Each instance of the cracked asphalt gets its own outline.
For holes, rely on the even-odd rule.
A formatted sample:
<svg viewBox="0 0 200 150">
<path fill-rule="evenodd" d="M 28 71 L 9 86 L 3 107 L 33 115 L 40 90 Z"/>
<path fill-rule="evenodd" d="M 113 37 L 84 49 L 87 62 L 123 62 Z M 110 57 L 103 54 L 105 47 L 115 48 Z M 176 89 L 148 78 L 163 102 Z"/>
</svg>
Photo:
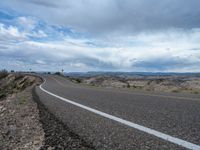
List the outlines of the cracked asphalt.
<svg viewBox="0 0 200 150">
<path fill-rule="evenodd" d="M 45 75 L 46 82 L 43 86 L 43 88 L 57 95 L 109 114 L 132 122 L 184 140 L 195 144 L 200 145 L 200 95 L 193 95 L 161 93 L 139 93 L 135 93 L 127 90 L 98 88 L 85 86 L 73 83 L 63 77 L 50 75 Z M 158 138 L 149 134 L 121 124 L 112 120 L 103 117 L 78 107 L 71 104 L 67 103 L 44 92 L 38 87 L 36 87 L 36 92 L 38 95 L 40 100 L 50 112 L 65 124 L 75 133 L 87 142 L 91 144 L 95 149 L 116 149 L 120 150 L 129 149 L 167 149 L 185 149 L 185 148 Z"/>
</svg>

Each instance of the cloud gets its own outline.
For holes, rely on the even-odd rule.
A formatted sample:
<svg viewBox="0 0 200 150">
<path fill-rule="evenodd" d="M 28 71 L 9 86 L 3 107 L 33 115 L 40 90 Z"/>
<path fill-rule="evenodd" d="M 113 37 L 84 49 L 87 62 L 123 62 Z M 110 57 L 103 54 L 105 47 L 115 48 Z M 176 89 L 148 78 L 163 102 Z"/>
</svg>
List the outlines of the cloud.
<svg viewBox="0 0 200 150">
<path fill-rule="evenodd" d="M 146 1 L 142 0 L 104 0 L 100 1 L 84 0 L 73 1 L 65 0 L 56 1 L 40 0 L 8 0 L 0 2 L 4 10 L 0 11 L 0 63 L 5 67 L 13 69 L 26 70 L 30 68 L 37 70 L 49 70 L 56 71 L 63 68 L 66 71 L 100 71 L 98 70 L 109 71 L 178 71 L 185 72 L 200 71 L 200 54 L 199 50 L 200 46 L 200 11 L 198 8 L 200 2 L 196 0 L 192 0 L 184 3 L 180 0 L 165 0 L 161 1 L 155 0 Z M 10 8 L 13 10 L 7 12 Z"/>
<path fill-rule="evenodd" d="M 18 17 L 17 20 L 18 24 L 24 29 L 22 30 L 29 31 L 30 31 L 34 29 L 37 23 L 36 20 L 33 19 L 29 17 L 30 18 L 22 16 L 20 17 Z"/>
<path fill-rule="evenodd" d="M 188 61 L 188 57 L 187 59 L 185 58 L 169 56 L 164 58 L 163 57 L 159 57 L 151 59 L 143 60 L 141 60 L 133 64 L 133 67 L 144 68 L 148 68 L 148 71 L 153 71 L 151 70 L 159 71 L 157 70 L 162 71 L 171 70 L 179 68 L 185 68 L 185 69 L 190 67 L 193 66 L 197 66 L 200 61 L 199 59 L 196 63 L 196 61 Z"/>
<path fill-rule="evenodd" d="M 109 70 L 122 71 L 166 71 L 182 69 L 181 71 L 192 71 L 191 68 L 197 70 L 199 69 L 200 59 L 200 54 L 198 50 L 191 50 L 199 47 L 199 40 L 200 34 L 199 30 L 194 30 L 188 33 L 177 31 L 179 32 L 170 32 L 166 35 L 165 33 L 151 34 L 145 34 L 143 33 L 136 36 L 129 36 L 126 40 L 120 39 L 112 41 L 111 39 L 107 44 L 106 41 L 92 39 L 82 38 L 65 37 L 61 40 L 57 41 L 48 40 L 42 41 L 36 41 L 29 37 L 28 35 L 33 33 L 26 33 L 25 37 L 23 32 L 21 33 L 18 28 L 14 26 L 6 27 L 5 25 L 1 25 L 0 35 L 5 41 L 0 43 L 0 56 L 1 60 L 8 58 L 16 61 L 17 68 L 19 68 L 19 64 L 23 64 L 27 67 L 21 67 L 27 69 L 31 67 L 40 70 L 44 69 L 47 70 L 51 69 L 56 72 L 58 69 L 63 68 L 66 70 L 73 71 Z M 105 42 L 107 46 L 98 46 Z"/>
<path fill-rule="evenodd" d="M 9 37 L 7 38 L 5 39 L 9 39 L 10 36 L 11 37 L 21 39 L 25 38 L 25 34 L 19 31 L 17 27 L 13 26 L 6 27 L 4 24 L 0 24 L 0 33 L 2 37 Z"/>
<path fill-rule="evenodd" d="M 36 16 L 52 24 L 59 25 L 64 25 L 70 27 L 72 27 L 77 30 L 89 32 L 89 33 L 94 35 L 99 34 L 106 34 L 125 33 L 127 34 L 144 31 L 146 32 L 153 31 L 164 30 L 174 28 L 189 29 L 194 28 L 198 28 L 200 25 L 200 8 L 199 10 L 200 0 L 181 1 L 183 0 L 148 0 L 150 1 L 142 0 L 103 0 L 99 1 L 85 0 L 69 1 L 71 0 L 50 1 L 46 0 L 8 0 L 0 3 L 4 5 L 20 12 Z"/>
</svg>

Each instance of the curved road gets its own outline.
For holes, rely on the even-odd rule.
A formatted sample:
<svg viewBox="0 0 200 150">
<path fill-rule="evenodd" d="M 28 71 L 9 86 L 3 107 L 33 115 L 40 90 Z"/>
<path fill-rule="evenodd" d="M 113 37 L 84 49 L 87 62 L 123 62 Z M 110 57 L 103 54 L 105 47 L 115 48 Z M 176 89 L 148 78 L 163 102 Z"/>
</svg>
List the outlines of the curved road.
<svg viewBox="0 0 200 150">
<path fill-rule="evenodd" d="M 43 75 L 43 77 L 47 81 L 35 89 L 42 103 L 64 123 L 87 142 L 92 144 L 96 149 L 118 149 L 122 150 L 127 149 L 196 149 L 200 150 L 200 95 L 163 94 L 159 93 L 155 94 L 151 93 L 137 93 L 126 90 L 112 89 L 108 89 L 85 86 L 73 83 L 63 77 L 50 75 Z"/>
</svg>

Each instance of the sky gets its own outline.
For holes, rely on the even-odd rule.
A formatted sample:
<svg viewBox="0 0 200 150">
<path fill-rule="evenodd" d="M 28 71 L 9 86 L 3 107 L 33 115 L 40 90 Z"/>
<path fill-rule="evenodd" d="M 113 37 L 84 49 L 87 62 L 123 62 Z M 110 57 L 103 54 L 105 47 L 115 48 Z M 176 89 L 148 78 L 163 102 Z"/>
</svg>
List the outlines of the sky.
<svg viewBox="0 0 200 150">
<path fill-rule="evenodd" d="M 27 71 L 31 69 L 34 71 L 59 71 L 63 69 L 65 72 L 90 71 L 116 71 L 139 72 L 200 72 L 200 0 L 99 0 L 58 0 L 54 1 L 46 0 L 0 0 L 0 69 L 14 70 L 19 71 Z"/>
</svg>

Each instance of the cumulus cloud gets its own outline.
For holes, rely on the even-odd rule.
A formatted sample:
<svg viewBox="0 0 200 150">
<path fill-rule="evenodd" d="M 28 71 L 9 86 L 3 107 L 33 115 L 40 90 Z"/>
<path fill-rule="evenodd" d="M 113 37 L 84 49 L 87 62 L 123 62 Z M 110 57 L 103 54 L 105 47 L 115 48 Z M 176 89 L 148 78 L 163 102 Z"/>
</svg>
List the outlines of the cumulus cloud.
<svg viewBox="0 0 200 150">
<path fill-rule="evenodd" d="M 199 30 L 195 30 L 192 32 L 187 33 L 183 32 L 175 32 L 167 34 L 161 33 L 152 35 L 146 34 L 142 34 L 135 36 L 131 36 L 126 40 L 119 39 L 120 45 L 116 44 L 116 41 L 112 42 L 109 40 L 110 46 L 104 46 L 100 47 L 95 45 L 99 45 L 104 41 L 84 38 L 75 39 L 75 38 L 66 37 L 62 40 L 56 41 L 34 41 L 30 38 L 26 37 L 14 26 L 5 28 L 5 25 L 1 25 L 0 32 L 1 37 L 8 39 L 0 44 L 0 55 L 3 59 L 7 57 L 18 62 L 16 65 L 20 62 L 28 67 L 33 66 L 38 69 L 43 69 L 47 70 L 54 67 L 54 71 L 60 68 L 64 68 L 71 71 L 80 71 L 103 70 L 130 71 L 162 71 L 171 70 L 179 68 L 183 68 L 187 71 L 193 71 L 189 68 L 195 69 L 193 68 L 199 69 L 200 58 L 200 54 L 198 50 L 191 50 L 192 46 L 194 48 L 199 46 L 199 40 L 200 34 Z M 14 38 L 18 42 L 11 42 Z M 6 48 L 3 48 L 7 45 L 10 45 Z M 132 45 L 131 41 L 135 41 Z M 24 40 L 18 40 L 22 38 Z"/>
<path fill-rule="evenodd" d="M 17 24 L 18 22 L 20 26 L 23 27 L 24 30 L 26 31 L 30 31 L 34 29 L 36 25 L 37 21 L 36 23 L 36 19 L 35 21 L 34 19 L 22 16 L 23 17 L 18 17 L 17 20 Z"/>
<path fill-rule="evenodd" d="M 19 31 L 17 27 L 13 26 L 6 27 L 4 24 L 0 24 L 0 29 L 1 37 L 8 37 L 5 39 L 9 39 L 10 36 L 11 38 L 10 39 L 14 38 L 18 39 L 22 39 L 25 38 L 25 34 Z"/>
<path fill-rule="evenodd" d="M 5 17 L 9 15 L 3 15 L 0 25 L 0 63 L 7 68 L 31 69 L 40 70 L 49 70 L 56 71 L 62 68 L 69 71 L 88 71 L 97 70 L 130 71 L 167 71 L 196 72 L 200 70 L 200 18 L 199 0 L 184 1 L 180 0 L 151 0 L 147 1 L 143 0 L 104 0 L 100 1 L 86 0 L 71 1 L 67 0 L 54 1 L 44 0 L 8 0 L 0 2 L 2 7 L 12 9 L 22 15 L 13 15 L 13 17 Z M 5 14 L 13 14 L 2 11 Z"/>
</svg>

